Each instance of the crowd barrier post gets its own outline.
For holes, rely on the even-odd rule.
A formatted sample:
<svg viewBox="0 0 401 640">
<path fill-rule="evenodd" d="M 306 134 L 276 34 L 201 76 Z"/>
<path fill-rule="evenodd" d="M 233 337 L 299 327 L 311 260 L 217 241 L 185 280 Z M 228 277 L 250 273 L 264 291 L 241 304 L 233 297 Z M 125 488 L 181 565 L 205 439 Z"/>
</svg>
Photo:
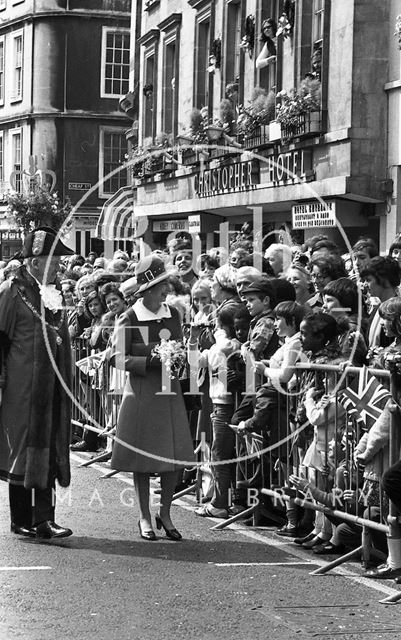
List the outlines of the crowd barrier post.
<svg viewBox="0 0 401 640">
<path fill-rule="evenodd" d="M 401 436 L 399 426 L 395 417 L 400 414 L 400 407 L 395 404 L 392 408 L 391 415 L 390 440 L 390 447 L 389 456 L 390 466 L 399 461 L 400 457 Z M 388 521 L 389 527 L 388 538 L 398 539 L 401 546 L 401 534 L 400 515 L 394 505 L 390 500 Z M 396 375 L 394 372 L 391 377 L 391 382 L 390 387 L 393 398 L 399 399 L 401 395 L 401 389 L 396 389 Z M 401 600 L 401 591 L 400 593 L 380 600 L 381 604 L 395 604 Z"/>
<path fill-rule="evenodd" d="M 372 547 L 370 531 L 375 530 L 400 539 L 401 544 L 401 519 L 395 511 L 394 505 L 390 502 L 390 513 L 387 523 L 370 519 L 348 512 L 348 506 L 344 511 L 304 499 L 297 493 L 295 499 L 278 491 L 273 487 L 262 487 L 259 493 L 278 500 L 287 502 L 291 500 L 299 506 L 321 512 L 336 519 L 358 525 L 362 530 L 362 541 L 358 547 L 311 573 L 317 575 L 328 573 L 331 569 L 357 557 L 361 557 L 366 567 L 372 554 L 381 560 L 385 560 L 384 553 Z M 354 469 L 354 441 L 349 439 L 349 433 L 353 434 L 358 442 L 361 434 L 359 424 L 351 420 L 347 409 L 345 427 L 345 456 L 344 481 L 346 489 L 353 489 L 355 481 L 358 489 L 358 469 Z M 389 465 L 399 460 L 400 448 L 400 435 L 396 417 L 400 410 L 395 406 L 391 414 Z M 361 376 L 365 373 L 365 369 L 354 367 L 347 367 L 345 371 L 336 365 L 325 365 L 301 364 L 296 366 L 297 369 L 312 369 L 323 372 L 333 371 L 338 377 L 343 374 L 347 376 L 357 374 Z M 391 381 L 389 389 L 393 398 L 397 398 L 397 390 L 395 384 L 395 377 L 387 370 L 369 369 L 369 373 L 377 378 Z M 328 427 L 326 423 L 324 433 L 325 449 L 323 459 L 327 461 L 323 468 L 327 468 L 328 435 Z M 215 525 L 214 530 L 222 529 L 235 520 L 231 519 Z M 323 473 L 322 478 L 326 485 L 327 475 Z M 287 427 L 287 434 L 290 435 L 290 426 L 288 422 Z M 336 409 L 336 437 L 338 427 Z M 299 466 L 296 474 L 302 475 Z"/>
</svg>

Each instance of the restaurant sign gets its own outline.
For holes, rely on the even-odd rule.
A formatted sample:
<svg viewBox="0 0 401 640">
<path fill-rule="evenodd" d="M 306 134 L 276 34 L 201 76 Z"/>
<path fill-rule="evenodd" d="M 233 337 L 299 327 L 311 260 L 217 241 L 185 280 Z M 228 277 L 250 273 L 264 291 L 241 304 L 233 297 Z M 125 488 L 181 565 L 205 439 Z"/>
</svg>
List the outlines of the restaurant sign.
<svg viewBox="0 0 401 640">
<path fill-rule="evenodd" d="M 259 184 L 260 180 L 259 161 L 255 160 L 249 160 L 242 162 L 238 162 L 213 168 L 205 169 L 195 176 L 195 192 L 200 197 L 206 197 L 233 192 L 245 191 L 253 189 Z"/>
<path fill-rule="evenodd" d="M 292 225 L 294 229 L 299 229 L 325 227 L 336 227 L 336 204 L 333 200 L 326 202 L 318 202 L 296 205 L 292 207 Z"/>
</svg>

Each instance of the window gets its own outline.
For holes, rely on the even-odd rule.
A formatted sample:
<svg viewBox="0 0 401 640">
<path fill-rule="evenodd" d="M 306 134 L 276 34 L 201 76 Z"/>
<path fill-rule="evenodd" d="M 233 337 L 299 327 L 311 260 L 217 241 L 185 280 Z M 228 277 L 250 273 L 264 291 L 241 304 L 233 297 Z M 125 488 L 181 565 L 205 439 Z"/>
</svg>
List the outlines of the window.
<svg viewBox="0 0 401 640">
<path fill-rule="evenodd" d="M 228 36 L 226 40 L 226 65 L 225 69 L 227 82 L 230 83 L 237 80 L 240 76 L 240 50 L 241 36 L 241 5 L 239 4 L 230 3 L 227 7 L 227 32 Z"/>
<path fill-rule="evenodd" d="M 175 91 L 176 44 L 174 40 L 166 45 L 165 50 L 164 79 L 163 94 L 163 120 L 162 129 L 167 133 L 172 133 L 174 129 L 174 113 Z"/>
<path fill-rule="evenodd" d="M 271 38 L 271 49 L 273 50 L 268 49 L 269 53 L 271 57 L 267 66 L 265 66 L 259 69 L 259 77 L 258 84 L 263 87 L 268 91 L 278 92 L 282 70 L 282 38 L 271 37 Z M 271 0 L 263 4 L 261 16 L 260 31 L 264 20 L 273 19 L 278 24 L 283 8 L 282 3 L 277 0 Z M 256 51 L 256 56 L 259 54 L 264 44 L 259 38 L 259 33 L 257 39 L 255 35 Z M 274 47 L 276 50 L 277 56 L 274 58 Z"/>
<path fill-rule="evenodd" d="M 209 76 L 207 69 L 209 65 L 210 45 L 210 16 L 207 17 L 199 21 L 197 25 L 197 38 L 195 56 L 195 75 L 196 81 L 195 85 L 196 91 L 195 99 L 197 108 L 201 108 L 208 105 L 209 99 Z"/>
<path fill-rule="evenodd" d="M 127 169 L 122 169 L 108 178 L 108 175 L 114 170 L 123 165 L 127 151 L 127 142 L 124 130 L 117 128 L 100 129 L 100 157 L 99 166 L 100 176 L 99 174 L 100 185 L 99 192 L 100 196 L 106 196 L 114 193 L 122 187 L 127 185 Z"/>
<path fill-rule="evenodd" d="M 314 0 L 313 9 L 313 41 L 314 45 L 317 43 L 321 43 L 323 39 L 324 19 L 324 0 Z"/>
<path fill-rule="evenodd" d="M 312 29 L 312 42 L 311 65 L 311 72 L 316 78 L 321 79 L 321 74 L 323 50 L 324 26 L 324 8 L 325 0 L 313 0 Z"/>
<path fill-rule="evenodd" d="M 164 21 L 157 25 L 161 32 L 164 32 L 163 51 L 162 80 L 163 84 L 162 89 L 162 121 L 161 125 L 164 132 L 176 136 L 177 132 L 177 118 L 178 106 L 179 84 L 179 75 L 177 55 L 180 44 L 182 13 L 170 14 Z"/>
<path fill-rule="evenodd" d="M 0 191 L 1 189 L 0 194 L 1 193 L 4 181 L 5 181 L 4 160 L 4 136 L 3 132 L 0 132 Z"/>
<path fill-rule="evenodd" d="M 0 38 L 0 105 L 4 105 L 5 87 L 5 49 L 5 45 L 4 36 Z"/>
<path fill-rule="evenodd" d="M 101 97 L 113 97 L 118 98 L 128 93 L 129 89 L 130 53 L 130 35 L 128 30 L 111 30 L 103 27 L 102 48 L 102 63 L 101 86 Z"/>
<path fill-rule="evenodd" d="M 15 131 L 11 131 L 11 159 L 12 171 L 14 174 L 14 186 L 16 192 L 21 192 L 22 186 L 22 135 L 20 130 Z"/>
<path fill-rule="evenodd" d="M 23 36 L 22 32 L 13 36 L 13 75 L 12 100 L 21 100 L 22 98 L 23 84 L 22 86 L 23 76 Z"/>
<path fill-rule="evenodd" d="M 155 63 L 154 49 L 151 53 L 145 55 L 145 68 L 144 75 L 143 98 L 144 128 L 144 138 L 153 137 L 154 133 L 154 120 L 155 90 L 154 85 Z"/>
</svg>

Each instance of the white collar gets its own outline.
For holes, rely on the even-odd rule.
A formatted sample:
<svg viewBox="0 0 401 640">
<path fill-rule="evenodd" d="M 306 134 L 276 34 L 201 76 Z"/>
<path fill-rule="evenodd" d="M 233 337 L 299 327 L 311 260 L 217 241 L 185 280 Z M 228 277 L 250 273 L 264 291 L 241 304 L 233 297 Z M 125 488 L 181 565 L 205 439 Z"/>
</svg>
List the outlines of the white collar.
<svg viewBox="0 0 401 640">
<path fill-rule="evenodd" d="M 154 320 L 171 317 L 171 311 L 168 305 L 163 302 L 160 307 L 158 311 L 155 313 L 149 310 L 143 303 L 142 297 L 135 302 L 135 303 L 132 307 L 139 321 L 143 321 Z"/>
<path fill-rule="evenodd" d="M 43 303 L 46 308 L 54 312 L 56 312 L 63 307 L 63 299 L 61 291 L 57 290 L 56 284 L 44 284 L 39 281 L 32 273 L 28 272 L 30 275 L 36 282 L 38 286 L 40 295 Z"/>
<path fill-rule="evenodd" d="M 300 339 L 300 333 L 299 331 L 294 334 L 294 335 L 290 337 L 288 336 L 286 337 L 284 342 L 287 343 L 292 341 L 296 341 Z"/>
</svg>

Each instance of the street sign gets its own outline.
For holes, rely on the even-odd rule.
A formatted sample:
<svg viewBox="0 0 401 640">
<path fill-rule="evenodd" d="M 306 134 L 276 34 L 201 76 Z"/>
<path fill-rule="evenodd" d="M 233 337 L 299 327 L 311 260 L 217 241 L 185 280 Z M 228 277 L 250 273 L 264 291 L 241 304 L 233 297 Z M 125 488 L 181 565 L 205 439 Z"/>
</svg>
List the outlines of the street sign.
<svg viewBox="0 0 401 640">
<path fill-rule="evenodd" d="M 86 191 L 90 189 L 92 185 L 90 184 L 92 183 L 80 182 L 69 182 L 68 184 L 68 188 L 69 190 L 82 191 Z"/>
</svg>

